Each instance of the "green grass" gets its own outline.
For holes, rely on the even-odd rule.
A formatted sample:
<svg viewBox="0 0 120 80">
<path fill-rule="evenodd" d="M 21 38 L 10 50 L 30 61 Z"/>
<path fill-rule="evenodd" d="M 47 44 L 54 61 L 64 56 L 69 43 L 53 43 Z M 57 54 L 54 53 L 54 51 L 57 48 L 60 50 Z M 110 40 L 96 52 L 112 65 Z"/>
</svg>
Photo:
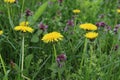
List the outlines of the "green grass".
<svg viewBox="0 0 120 80">
<path fill-rule="evenodd" d="M 113 31 L 116 25 L 120 23 L 120 14 L 116 11 L 120 6 L 119 0 L 64 0 L 61 4 L 56 0 L 24 0 L 25 1 L 23 4 L 23 0 L 19 0 L 17 3 L 9 4 L 3 2 L 5 1 L 0 0 L 0 30 L 4 31 L 3 35 L 0 36 L 0 52 L 1 56 L 0 65 L 0 80 L 26 80 L 20 75 L 23 74 L 30 79 L 27 80 L 118 80 L 120 79 L 120 27 L 117 34 Z M 21 64 L 22 58 L 21 60 L 22 46 L 22 37 L 23 33 L 14 30 L 14 27 L 19 25 L 19 23 L 26 20 L 25 11 L 29 8 L 33 14 L 26 19 L 29 21 L 30 25 L 34 30 L 33 33 L 24 33 L 25 40 L 24 49 L 24 68 L 22 73 L 21 71 Z M 84 37 L 85 31 L 78 26 L 83 23 L 91 23 L 95 25 L 98 22 L 104 22 L 108 25 L 105 27 L 99 27 L 97 31 L 99 34 L 97 38 L 92 42 Z M 58 41 L 55 45 L 55 49 L 53 49 L 53 43 L 45 43 L 41 40 L 44 35 L 52 31 L 56 31 L 61 33 L 64 37 L 62 41 Z M 56 50 L 57 55 L 64 53 L 68 58 L 63 62 L 62 61 L 63 66 L 59 68 L 55 59 L 54 50 Z M 41 30 L 38 25 L 41 22 L 49 27 L 45 31 Z M 73 20 L 75 26 L 68 26 L 67 23 L 68 20 Z M 82 12 L 76 15 L 72 12 L 74 9 L 78 9 Z M 112 30 L 106 31 L 107 26 L 110 26 Z M 70 28 L 66 31 L 64 31 L 66 26 Z M 118 45 L 118 50 L 114 50 L 116 45 Z M 99 15 L 103 15 L 102 19 Z"/>
</svg>

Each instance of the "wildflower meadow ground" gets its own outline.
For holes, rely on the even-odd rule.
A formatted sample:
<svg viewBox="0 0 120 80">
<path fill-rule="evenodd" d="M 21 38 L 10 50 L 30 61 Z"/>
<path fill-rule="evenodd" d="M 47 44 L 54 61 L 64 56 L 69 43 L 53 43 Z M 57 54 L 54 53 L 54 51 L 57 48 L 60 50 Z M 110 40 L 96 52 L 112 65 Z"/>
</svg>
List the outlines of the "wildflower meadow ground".
<svg viewBox="0 0 120 80">
<path fill-rule="evenodd" d="M 0 0 L 0 80 L 120 80 L 120 0 Z"/>
</svg>

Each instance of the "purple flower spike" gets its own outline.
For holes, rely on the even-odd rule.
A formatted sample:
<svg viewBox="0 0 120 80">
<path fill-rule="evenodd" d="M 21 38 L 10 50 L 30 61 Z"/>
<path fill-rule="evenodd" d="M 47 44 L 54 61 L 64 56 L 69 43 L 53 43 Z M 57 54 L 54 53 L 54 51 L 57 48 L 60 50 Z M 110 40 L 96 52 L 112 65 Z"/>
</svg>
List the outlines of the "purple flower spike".
<svg viewBox="0 0 120 80">
<path fill-rule="evenodd" d="M 40 23 L 39 26 L 40 29 L 44 31 L 45 30 L 49 27 L 48 26 L 43 24 L 44 23 Z"/>
<path fill-rule="evenodd" d="M 68 20 L 67 22 L 67 26 L 74 26 L 74 21 L 72 20 Z"/>
<path fill-rule="evenodd" d="M 119 29 L 120 28 L 120 24 L 118 24 L 114 27 L 117 29 Z"/>
<path fill-rule="evenodd" d="M 117 45 L 116 44 L 114 48 L 116 52 L 117 49 L 118 51 L 119 46 Z"/>
<path fill-rule="evenodd" d="M 64 63 L 64 60 L 65 62 L 67 58 L 65 54 L 61 54 L 59 55 L 58 55 L 56 60 L 58 64 L 59 67 L 62 67 Z"/>
<path fill-rule="evenodd" d="M 105 22 L 99 22 L 95 24 L 97 25 L 95 26 L 101 27 L 105 27 L 106 26 Z"/>
<path fill-rule="evenodd" d="M 118 33 L 118 29 L 113 28 L 115 29 L 113 31 L 116 35 Z"/>
<path fill-rule="evenodd" d="M 111 27 L 109 26 L 107 26 L 107 31 L 111 30 Z"/>
<path fill-rule="evenodd" d="M 26 13 L 26 16 L 31 16 L 32 14 L 32 13 L 28 8 L 25 13 Z"/>
<path fill-rule="evenodd" d="M 57 56 L 57 60 L 58 59 L 61 61 L 65 61 L 66 59 L 66 55 L 65 54 L 61 54 Z"/>
</svg>

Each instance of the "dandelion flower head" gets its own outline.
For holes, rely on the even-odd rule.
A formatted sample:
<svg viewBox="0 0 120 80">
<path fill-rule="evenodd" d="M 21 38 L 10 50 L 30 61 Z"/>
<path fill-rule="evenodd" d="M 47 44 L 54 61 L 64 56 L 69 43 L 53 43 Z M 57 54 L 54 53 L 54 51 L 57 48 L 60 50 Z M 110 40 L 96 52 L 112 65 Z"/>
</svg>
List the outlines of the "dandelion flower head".
<svg viewBox="0 0 120 80">
<path fill-rule="evenodd" d="M 3 33 L 2 29 L 1 31 L 0 29 L 0 35 L 4 34 Z"/>
<path fill-rule="evenodd" d="M 89 32 L 85 34 L 85 37 L 89 39 L 93 39 L 97 37 L 98 35 L 98 33 L 94 32 Z"/>
<path fill-rule="evenodd" d="M 117 9 L 117 12 L 120 13 L 120 9 Z"/>
<path fill-rule="evenodd" d="M 30 23 L 26 22 L 22 22 L 18 25 L 20 26 L 17 26 L 13 29 L 17 31 L 28 32 L 32 33 L 33 31 L 33 29 L 27 25 Z"/>
<path fill-rule="evenodd" d="M 82 24 L 79 26 L 81 29 L 88 30 L 97 30 L 97 26 L 90 23 L 84 23 L 86 24 Z"/>
<path fill-rule="evenodd" d="M 9 3 L 13 3 L 17 0 L 4 0 L 4 2 Z"/>
<path fill-rule="evenodd" d="M 76 13 L 80 13 L 80 10 L 79 9 L 75 9 L 74 11 L 73 9 L 73 13 L 78 14 Z"/>
<path fill-rule="evenodd" d="M 43 36 L 42 40 L 46 43 L 51 42 L 58 42 L 58 41 L 63 39 L 63 35 L 62 35 L 58 32 L 54 32 L 56 31 L 49 33 Z"/>
</svg>

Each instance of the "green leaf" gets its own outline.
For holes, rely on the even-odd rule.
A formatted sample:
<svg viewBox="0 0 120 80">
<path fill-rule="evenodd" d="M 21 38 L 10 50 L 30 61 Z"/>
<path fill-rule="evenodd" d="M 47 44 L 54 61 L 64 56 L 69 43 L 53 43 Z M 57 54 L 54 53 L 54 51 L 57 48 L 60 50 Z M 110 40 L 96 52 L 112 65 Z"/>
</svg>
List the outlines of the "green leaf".
<svg viewBox="0 0 120 80">
<path fill-rule="evenodd" d="M 33 58 L 33 54 L 30 54 L 26 56 L 25 59 L 25 66 L 27 70 L 30 66 L 30 63 Z"/>
<path fill-rule="evenodd" d="M 36 34 L 34 35 L 33 36 L 31 40 L 31 42 L 37 43 L 39 40 L 38 34 L 37 36 Z"/>
<path fill-rule="evenodd" d="M 3 80 L 8 80 L 8 75 L 10 71 L 11 70 L 7 70 L 7 71 L 4 77 L 3 76 Z"/>
<path fill-rule="evenodd" d="M 37 36 L 40 36 L 38 35 L 42 34 L 42 30 L 38 30 L 36 33 Z"/>
<path fill-rule="evenodd" d="M 45 10 L 48 4 L 48 1 L 46 2 L 39 7 L 33 16 L 33 23 L 31 24 L 34 24 L 39 18 Z"/>
</svg>

